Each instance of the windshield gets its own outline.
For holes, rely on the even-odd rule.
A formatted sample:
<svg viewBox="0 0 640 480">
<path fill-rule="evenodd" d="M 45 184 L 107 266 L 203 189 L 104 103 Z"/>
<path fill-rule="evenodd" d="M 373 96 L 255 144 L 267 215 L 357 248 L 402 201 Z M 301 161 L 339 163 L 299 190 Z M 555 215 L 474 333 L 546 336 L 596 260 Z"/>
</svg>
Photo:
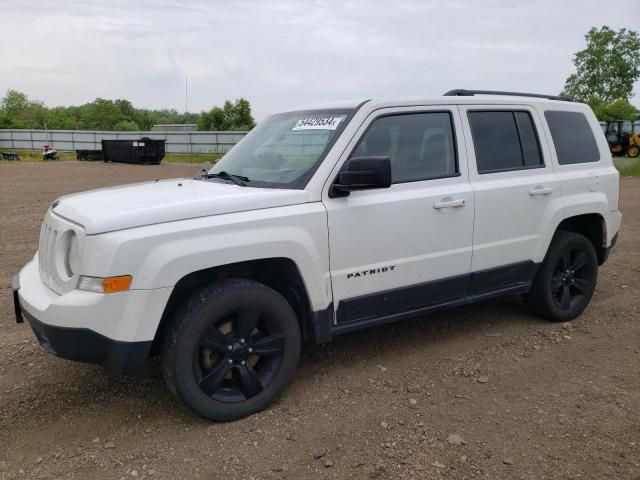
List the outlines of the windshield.
<svg viewBox="0 0 640 480">
<path fill-rule="evenodd" d="M 316 110 L 284 113 L 270 116 L 250 132 L 221 159 L 214 166 L 209 173 L 214 174 L 225 173 L 248 179 L 247 186 L 268 186 L 284 188 L 303 188 L 347 123 L 351 110 Z"/>
</svg>

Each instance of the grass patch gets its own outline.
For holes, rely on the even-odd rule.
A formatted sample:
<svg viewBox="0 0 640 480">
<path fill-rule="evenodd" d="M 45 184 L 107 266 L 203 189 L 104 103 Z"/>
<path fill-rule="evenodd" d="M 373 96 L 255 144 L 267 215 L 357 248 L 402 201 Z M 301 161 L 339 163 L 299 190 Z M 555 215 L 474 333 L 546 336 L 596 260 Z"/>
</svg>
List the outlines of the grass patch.
<svg viewBox="0 0 640 480">
<path fill-rule="evenodd" d="M 162 162 L 173 163 L 209 163 L 213 164 L 222 157 L 222 154 L 217 154 L 213 153 L 207 154 L 200 154 L 193 153 L 189 154 L 166 154 Z"/>
<path fill-rule="evenodd" d="M 617 157 L 613 159 L 616 167 L 619 171 L 621 176 L 640 176 L 640 158 Z"/>
</svg>

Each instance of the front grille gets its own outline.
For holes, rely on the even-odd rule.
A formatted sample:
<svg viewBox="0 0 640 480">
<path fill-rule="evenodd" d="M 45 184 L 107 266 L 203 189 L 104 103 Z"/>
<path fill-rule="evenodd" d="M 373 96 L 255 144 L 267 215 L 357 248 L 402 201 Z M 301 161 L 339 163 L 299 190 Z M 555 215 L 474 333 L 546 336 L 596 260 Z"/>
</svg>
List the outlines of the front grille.
<svg viewBox="0 0 640 480">
<path fill-rule="evenodd" d="M 41 229 L 39 244 L 39 266 L 40 276 L 43 282 L 50 288 L 55 291 L 56 283 L 55 278 L 56 274 L 55 269 L 55 247 L 58 234 L 58 230 L 50 225 L 46 216 Z"/>
</svg>

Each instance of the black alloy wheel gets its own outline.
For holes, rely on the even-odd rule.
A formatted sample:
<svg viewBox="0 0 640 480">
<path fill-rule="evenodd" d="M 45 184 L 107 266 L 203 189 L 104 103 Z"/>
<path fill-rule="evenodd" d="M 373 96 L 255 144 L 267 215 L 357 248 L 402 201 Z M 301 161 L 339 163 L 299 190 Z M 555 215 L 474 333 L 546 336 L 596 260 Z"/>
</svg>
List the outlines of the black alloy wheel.
<svg viewBox="0 0 640 480">
<path fill-rule="evenodd" d="M 569 321 L 580 315 L 588 305 L 593 295 L 597 281 L 598 261 L 594 246 L 589 239 L 579 233 L 564 231 L 558 231 L 554 237 L 548 250 L 544 260 L 537 273 L 530 290 L 524 297 L 529 308 L 546 319 L 553 321 Z"/>
<path fill-rule="evenodd" d="M 590 294 L 594 280 L 593 269 L 589 268 L 589 258 L 587 253 L 580 247 L 576 247 L 568 246 L 558 260 L 553 276 L 551 278 L 551 290 L 553 298 L 557 306 L 564 310 L 570 310 L 583 300 L 586 294 Z"/>
<path fill-rule="evenodd" d="M 301 346 L 301 336 L 298 320 L 288 301 L 274 290 L 253 280 L 237 278 L 219 281 L 195 291 L 175 312 L 164 333 L 162 356 L 163 373 L 168 387 L 186 406 L 199 415 L 217 421 L 236 420 L 266 408 L 281 394 L 293 376 L 298 362 Z"/>
<path fill-rule="evenodd" d="M 256 308 L 241 307 L 230 316 L 217 322 L 205 331 L 194 351 L 193 373 L 200 388 L 203 392 L 214 399 L 225 402 L 241 402 L 253 397 L 261 392 L 270 383 L 282 364 L 284 351 L 284 336 L 262 316 L 266 313 Z"/>
</svg>

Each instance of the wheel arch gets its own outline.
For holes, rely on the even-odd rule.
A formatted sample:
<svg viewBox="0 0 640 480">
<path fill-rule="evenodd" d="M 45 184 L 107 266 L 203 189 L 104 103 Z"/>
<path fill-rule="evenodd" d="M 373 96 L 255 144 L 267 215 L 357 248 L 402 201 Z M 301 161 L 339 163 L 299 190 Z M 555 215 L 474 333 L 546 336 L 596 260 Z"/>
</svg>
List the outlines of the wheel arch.
<svg viewBox="0 0 640 480">
<path fill-rule="evenodd" d="M 189 273 L 180 279 L 174 287 L 162 315 L 156 331 L 151 349 L 151 356 L 158 354 L 163 333 L 174 312 L 184 299 L 198 288 L 216 281 L 231 278 L 245 278 L 257 281 L 273 289 L 282 295 L 292 307 L 299 321 L 303 341 L 312 341 L 314 335 L 312 322 L 313 314 L 309 295 L 304 280 L 296 263 L 288 257 L 276 257 L 234 263 L 211 267 Z"/>
<path fill-rule="evenodd" d="M 590 240 L 594 247 L 598 258 L 598 264 L 602 265 L 606 259 L 607 251 L 606 245 L 607 239 L 607 228 L 605 219 L 600 213 L 588 213 L 573 216 L 563 219 L 557 227 L 555 232 L 562 231 L 575 232 L 583 235 Z"/>
</svg>

